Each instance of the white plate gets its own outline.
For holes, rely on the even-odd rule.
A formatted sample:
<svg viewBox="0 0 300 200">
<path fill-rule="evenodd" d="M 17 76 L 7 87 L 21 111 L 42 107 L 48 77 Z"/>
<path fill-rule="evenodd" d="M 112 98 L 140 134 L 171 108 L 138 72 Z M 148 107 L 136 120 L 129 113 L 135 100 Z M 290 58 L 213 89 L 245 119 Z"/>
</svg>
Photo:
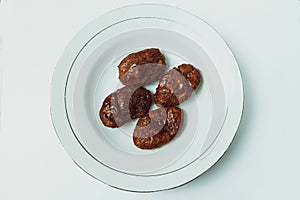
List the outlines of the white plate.
<svg viewBox="0 0 300 200">
<path fill-rule="evenodd" d="M 95 20 L 83 28 L 73 39 L 67 47 L 56 68 L 53 78 L 51 92 L 51 115 L 57 134 L 66 150 L 77 164 L 90 175 L 114 187 L 132 191 L 157 191 L 177 187 L 195 178 L 211 167 L 223 154 L 233 139 L 241 117 L 243 105 L 243 93 L 241 76 L 236 62 L 230 50 L 220 36 L 207 24 L 197 17 L 177 8 L 161 5 L 135 5 L 121 8 L 108 13 Z M 136 121 L 129 123 L 118 129 L 113 129 L 104 127 L 98 117 L 98 112 L 104 98 L 110 93 L 121 87 L 118 78 L 117 65 L 126 54 L 150 47 L 157 47 L 165 54 L 169 69 L 182 63 L 190 63 L 200 69 L 204 79 L 202 86 L 196 91 L 190 99 L 180 105 L 186 115 L 183 130 L 170 143 L 158 149 L 152 150 L 140 150 L 133 145 L 132 138 L 132 132 Z M 145 86 L 153 92 L 157 83 Z"/>
</svg>

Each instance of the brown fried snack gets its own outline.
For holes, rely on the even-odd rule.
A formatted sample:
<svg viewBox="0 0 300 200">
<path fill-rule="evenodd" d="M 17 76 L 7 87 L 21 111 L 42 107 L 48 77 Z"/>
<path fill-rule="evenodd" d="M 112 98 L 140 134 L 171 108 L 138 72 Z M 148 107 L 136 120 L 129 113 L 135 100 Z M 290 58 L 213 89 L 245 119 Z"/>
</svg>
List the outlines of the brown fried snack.
<svg viewBox="0 0 300 200">
<path fill-rule="evenodd" d="M 150 49 L 146 49 L 135 53 L 131 53 L 122 60 L 118 67 L 119 73 L 119 78 L 121 82 L 125 85 L 135 85 L 140 86 L 154 82 L 158 80 L 162 75 L 165 71 L 166 67 L 165 57 L 158 49 L 152 48 Z"/>
<path fill-rule="evenodd" d="M 177 67 L 179 68 L 174 68 L 170 70 L 160 78 L 159 84 L 157 88 L 156 87 L 156 92 L 154 96 L 154 101 L 156 105 L 161 106 L 167 107 L 176 106 L 188 99 L 192 94 L 195 89 L 199 86 L 202 80 L 202 75 L 201 77 L 200 71 L 193 66 L 189 64 L 183 64 Z"/>
<path fill-rule="evenodd" d="M 133 141 L 136 146 L 141 149 L 151 149 L 160 147 L 165 144 L 169 142 L 176 136 L 180 129 L 183 123 L 184 113 L 180 108 L 174 107 L 164 107 L 166 108 L 161 107 L 161 108 L 154 110 L 150 111 L 145 117 L 139 119 L 134 130 L 133 137 Z"/>
<path fill-rule="evenodd" d="M 121 88 L 107 96 L 103 102 L 102 106 L 99 112 L 100 119 L 105 126 L 113 128 L 119 127 L 132 120 L 132 119 L 139 118 L 145 116 L 148 112 L 151 106 L 152 100 L 152 96 L 150 91 L 142 87 L 134 87 L 126 86 Z"/>
</svg>

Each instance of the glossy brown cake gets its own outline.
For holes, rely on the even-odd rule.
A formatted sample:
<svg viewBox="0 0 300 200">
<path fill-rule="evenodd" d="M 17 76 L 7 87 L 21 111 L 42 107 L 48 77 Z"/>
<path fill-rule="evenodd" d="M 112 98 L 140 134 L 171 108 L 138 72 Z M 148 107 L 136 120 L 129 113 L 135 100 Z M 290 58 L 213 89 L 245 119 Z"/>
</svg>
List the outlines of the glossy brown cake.
<svg viewBox="0 0 300 200">
<path fill-rule="evenodd" d="M 132 53 L 125 57 L 120 63 L 118 67 L 120 81 L 125 85 L 133 85 L 140 86 L 154 82 L 158 80 L 162 75 L 165 71 L 166 67 L 165 57 L 158 49 L 152 48 L 151 49 L 147 49 L 134 53 Z"/>
<path fill-rule="evenodd" d="M 102 106 L 99 112 L 100 119 L 105 126 L 113 128 L 119 127 L 132 120 L 132 119 L 139 118 L 145 116 L 148 112 L 151 106 L 152 100 L 152 96 L 150 91 L 142 87 L 134 87 L 126 86 L 121 88 L 107 96 L 103 102 Z"/>
<path fill-rule="evenodd" d="M 192 94 L 195 89 L 199 86 L 202 80 L 202 75 L 201 77 L 200 71 L 193 66 L 189 64 L 183 64 L 175 68 L 171 69 L 160 78 L 158 87 L 156 88 L 156 92 L 154 97 L 154 101 L 156 105 L 165 107 L 176 106 L 188 99 Z"/>
<path fill-rule="evenodd" d="M 166 107 L 150 111 L 145 117 L 139 119 L 134 130 L 133 137 L 133 141 L 136 146 L 141 149 L 152 149 L 157 148 L 171 141 L 178 133 L 183 123 L 184 113 L 180 108 L 174 107 Z"/>
</svg>

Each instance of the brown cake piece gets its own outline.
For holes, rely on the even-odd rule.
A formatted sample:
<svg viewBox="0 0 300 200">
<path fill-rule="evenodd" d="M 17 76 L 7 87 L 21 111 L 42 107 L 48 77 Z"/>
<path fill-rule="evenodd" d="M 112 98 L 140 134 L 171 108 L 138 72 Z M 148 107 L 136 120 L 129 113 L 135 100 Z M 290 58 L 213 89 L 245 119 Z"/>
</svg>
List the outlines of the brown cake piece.
<svg viewBox="0 0 300 200">
<path fill-rule="evenodd" d="M 178 133 L 183 123 L 184 113 L 180 108 L 174 107 L 166 107 L 164 108 L 162 107 L 155 110 L 150 111 L 145 117 L 139 119 L 134 130 L 133 137 L 133 141 L 136 146 L 141 149 L 151 149 L 160 147 L 165 144 L 171 141 Z"/>
<path fill-rule="evenodd" d="M 192 65 L 190 64 L 183 64 L 178 66 L 178 71 L 188 80 L 190 84 L 194 91 L 198 86 L 199 86 L 202 80 L 202 77 L 199 70 Z"/>
<path fill-rule="evenodd" d="M 147 49 L 134 53 L 132 53 L 125 57 L 120 63 L 118 67 L 120 81 L 125 85 L 133 85 L 140 86 L 154 82 L 158 80 L 162 75 L 165 71 L 166 67 L 165 57 L 158 49 L 154 48 L 149 48 L 151 49 Z"/>
<path fill-rule="evenodd" d="M 119 127 L 132 120 L 132 119 L 139 118 L 145 116 L 148 112 L 151 106 L 152 101 L 152 97 L 151 92 L 143 87 L 136 87 L 126 86 L 108 95 L 103 102 L 102 106 L 99 112 L 100 119 L 105 126 L 113 128 Z"/>
<path fill-rule="evenodd" d="M 160 79 L 158 87 L 156 88 L 156 92 L 154 98 L 155 105 L 167 107 L 176 106 L 188 99 L 192 94 L 195 89 L 199 86 L 202 80 L 202 77 L 199 70 L 193 66 L 189 64 L 183 64 L 175 68 L 175 67 L 163 75 Z"/>
</svg>

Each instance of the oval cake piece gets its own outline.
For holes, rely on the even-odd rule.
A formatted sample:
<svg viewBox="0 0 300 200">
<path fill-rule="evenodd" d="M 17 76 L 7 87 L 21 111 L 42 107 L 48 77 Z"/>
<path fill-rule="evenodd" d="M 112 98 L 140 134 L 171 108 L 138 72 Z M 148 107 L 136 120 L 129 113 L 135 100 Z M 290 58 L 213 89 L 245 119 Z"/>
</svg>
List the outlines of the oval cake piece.
<svg viewBox="0 0 300 200">
<path fill-rule="evenodd" d="M 152 97 L 151 92 L 143 87 L 134 87 L 126 86 L 108 95 L 103 102 L 103 103 L 99 112 L 100 119 L 105 126 L 113 128 L 119 127 L 132 120 L 132 119 L 139 118 L 145 116 L 148 112 L 151 106 L 152 102 Z"/>
<path fill-rule="evenodd" d="M 120 63 L 118 67 L 120 81 L 125 85 L 135 85 L 140 86 L 154 82 L 158 80 L 162 76 L 165 71 L 166 67 L 165 57 L 158 49 L 154 48 L 149 48 L 151 49 L 147 49 L 134 53 L 132 53 L 125 57 Z"/>
<path fill-rule="evenodd" d="M 154 96 L 154 101 L 156 105 L 166 107 L 176 106 L 188 99 L 200 84 L 202 81 L 202 77 L 199 70 L 193 66 L 189 64 L 183 64 L 175 68 L 175 67 L 163 75 L 160 79 L 158 87 L 156 88 L 156 92 Z"/>
<path fill-rule="evenodd" d="M 155 110 L 150 111 L 147 115 L 139 119 L 134 130 L 133 137 L 133 141 L 136 146 L 141 149 L 152 149 L 160 147 L 169 142 L 178 134 L 183 123 L 184 114 L 182 109 L 175 107 L 162 107 Z"/>
</svg>

